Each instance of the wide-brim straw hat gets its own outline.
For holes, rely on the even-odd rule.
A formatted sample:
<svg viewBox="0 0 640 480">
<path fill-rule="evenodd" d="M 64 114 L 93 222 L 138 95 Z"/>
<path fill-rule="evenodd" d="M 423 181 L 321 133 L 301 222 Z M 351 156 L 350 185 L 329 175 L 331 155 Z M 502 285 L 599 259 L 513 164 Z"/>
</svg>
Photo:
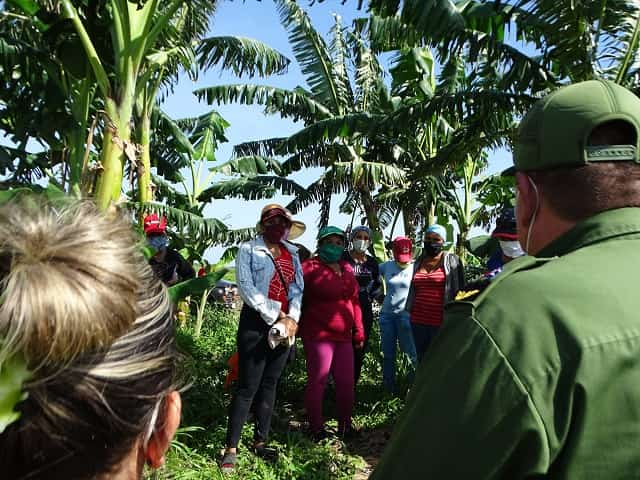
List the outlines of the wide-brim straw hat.
<svg viewBox="0 0 640 480">
<path fill-rule="evenodd" d="M 303 235 L 306 230 L 306 225 L 302 222 L 293 219 L 291 212 L 282 206 L 274 203 L 275 204 L 269 204 L 264 207 L 261 212 L 260 219 L 255 228 L 260 235 L 263 231 L 261 222 L 277 216 L 281 216 L 287 219 L 291 224 L 290 230 L 287 239 L 289 240 L 293 240 Z"/>
</svg>

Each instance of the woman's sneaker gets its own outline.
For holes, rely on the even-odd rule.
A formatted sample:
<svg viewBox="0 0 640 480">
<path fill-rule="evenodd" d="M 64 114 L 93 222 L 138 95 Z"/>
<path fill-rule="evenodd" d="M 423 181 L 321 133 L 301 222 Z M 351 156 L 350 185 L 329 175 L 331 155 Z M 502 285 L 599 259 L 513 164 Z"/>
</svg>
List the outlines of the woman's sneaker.
<svg viewBox="0 0 640 480">
<path fill-rule="evenodd" d="M 229 474 L 234 473 L 237 462 L 237 454 L 230 452 L 225 452 L 222 457 L 220 464 L 220 469 L 223 474 Z"/>
</svg>

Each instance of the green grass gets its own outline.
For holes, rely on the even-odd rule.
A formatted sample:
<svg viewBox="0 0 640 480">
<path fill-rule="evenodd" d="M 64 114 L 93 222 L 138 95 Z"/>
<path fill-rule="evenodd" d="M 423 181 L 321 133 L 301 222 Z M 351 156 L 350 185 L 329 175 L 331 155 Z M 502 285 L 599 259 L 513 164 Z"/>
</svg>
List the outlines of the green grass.
<svg viewBox="0 0 640 480">
<path fill-rule="evenodd" d="M 178 331 L 178 343 L 185 356 L 185 374 L 191 385 L 183 394 L 183 412 L 182 425 L 167 457 L 166 466 L 150 475 L 156 479 L 216 479 L 220 478 L 265 479 L 337 479 L 366 478 L 371 464 L 375 462 L 385 444 L 393 424 L 404 405 L 403 400 L 385 394 L 381 386 L 381 358 L 377 328 L 373 332 L 362 378 L 356 390 L 355 426 L 363 429 L 363 435 L 355 441 L 346 444 L 336 439 L 329 439 L 317 444 L 310 441 L 305 433 L 303 398 L 306 374 L 302 345 L 298 341 L 298 354 L 294 362 L 287 367 L 281 378 L 272 426 L 271 443 L 279 447 L 280 455 L 276 464 L 266 463 L 249 452 L 246 447 L 252 440 L 253 426 L 250 421 L 245 426 L 239 452 L 239 462 L 236 475 L 224 476 L 220 473 L 217 463 L 224 444 L 230 395 L 223 387 L 227 371 L 227 360 L 235 350 L 235 337 L 238 313 L 222 309 L 213 309 L 207 312 L 202 334 L 199 338 L 194 338 L 189 328 Z M 333 391 L 329 389 L 326 401 L 325 415 L 330 419 L 335 413 Z M 399 371 L 407 371 L 407 361 L 403 361 Z M 401 391 L 406 392 L 406 383 L 401 385 Z M 335 427 L 335 419 L 327 423 Z"/>
</svg>

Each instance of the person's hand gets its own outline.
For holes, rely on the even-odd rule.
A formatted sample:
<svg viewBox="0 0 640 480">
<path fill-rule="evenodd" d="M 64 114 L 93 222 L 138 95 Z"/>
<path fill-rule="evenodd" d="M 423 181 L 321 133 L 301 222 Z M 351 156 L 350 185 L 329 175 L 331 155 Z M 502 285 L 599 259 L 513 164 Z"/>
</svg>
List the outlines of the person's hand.
<svg viewBox="0 0 640 480">
<path fill-rule="evenodd" d="M 354 342 L 354 347 L 355 349 L 360 350 L 364 347 L 364 341 L 360 341 L 358 342 Z"/>
<path fill-rule="evenodd" d="M 296 334 L 298 326 L 297 322 L 288 316 L 283 316 L 285 317 L 280 317 L 277 323 L 279 323 L 283 325 L 285 329 L 285 335 L 288 337 L 292 337 Z"/>
</svg>

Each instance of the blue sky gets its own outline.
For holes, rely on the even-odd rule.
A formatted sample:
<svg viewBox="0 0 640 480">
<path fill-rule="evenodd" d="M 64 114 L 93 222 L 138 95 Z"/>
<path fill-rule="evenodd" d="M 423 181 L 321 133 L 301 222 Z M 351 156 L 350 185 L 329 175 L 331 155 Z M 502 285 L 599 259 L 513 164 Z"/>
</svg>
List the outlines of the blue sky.
<svg viewBox="0 0 640 480">
<path fill-rule="evenodd" d="M 282 136 L 292 133 L 299 128 L 293 122 L 274 116 L 264 116 L 260 107 L 234 105 L 210 106 L 198 102 L 192 93 L 195 89 L 208 86 L 246 81 L 219 69 L 214 69 L 205 73 L 195 82 L 184 78 L 173 93 L 166 99 L 163 108 L 174 118 L 198 115 L 215 108 L 231 125 L 227 132 L 229 143 L 222 145 L 216 154 L 218 162 L 226 161 L 231 157 L 233 145 L 250 140 Z M 273 2 L 268 0 L 258 2 L 248 1 L 222 2 L 212 23 L 210 35 L 238 35 L 258 39 L 275 48 L 293 60 L 293 56 L 285 30 L 280 23 L 279 15 Z M 206 215 L 220 219 L 234 229 L 254 225 L 260 210 L 268 201 L 250 201 L 231 199 L 227 200 L 215 200 L 205 211 Z M 318 32 L 327 35 L 332 26 L 334 14 L 341 15 L 344 25 L 350 25 L 354 18 L 365 15 L 364 11 L 357 11 L 355 0 L 342 5 L 338 0 L 329 0 L 309 7 L 307 2 L 302 2 Z M 255 78 L 250 82 L 289 88 L 305 84 L 297 64 L 293 61 L 287 74 L 265 79 Z M 317 231 L 315 224 L 318 214 L 318 207 L 313 204 L 295 216 L 307 224 L 307 231 L 299 241 L 312 248 Z M 510 161 L 510 154 L 504 150 L 491 153 L 491 172 L 505 168 Z M 338 213 L 337 209 L 340 201 L 337 197 L 334 201 L 331 223 L 343 227 L 350 221 L 349 217 Z M 306 186 L 320 173 L 316 170 L 293 177 Z M 208 259 L 215 260 L 223 249 L 213 247 L 207 254 Z M 279 196 L 272 200 L 284 204 L 288 203 L 292 197 Z"/>
<path fill-rule="evenodd" d="M 228 143 L 221 145 L 216 155 L 218 161 L 223 162 L 231 158 L 233 145 L 250 140 L 282 136 L 295 132 L 301 126 L 277 116 L 265 116 L 259 106 L 224 105 L 218 106 L 199 103 L 192 93 L 195 89 L 208 86 L 248 81 L 255 83 L 291 88 L 305 84 L 304 79 L 294 59 L 286 33 L 273 2 L 269 0 L 261 1 L 249 0 L 245 2 L 222 2 L 213 20 L 210 35 L 236 35 L 254 38 L 264 42 L 293 60 L 287 74 L 265 78 L 240 78 L 220 69 L 213 69 L 205 73 L 195 82 L 185 78 L 180 83 L 173 94 L 166 99 L 163 108 L 174 118 L 198 115 L 215 108 L 231 125 L 227 131 Z M 247 201 L 238 199 L 216 200 L 204 211 L 206 215 L 221 219 L 232 228 L 240 228 L 254 225 L 263 205 L 274 201 L 284 204 L 288 203 L 293 197 L 279 196 L 271 200 Z M 354 18 L 366 13 L 355 8 L 355 1 L 350 5 L 342 5 L 337 1 L 329 1 L 306 8 L 320 34 L 327 34 L 333 24 L 333 14 L 339 14 L 346 25 L 350 25 Z M 313 246 L 316 233 L 315 223 L 318 215 L 318 206 L 312 205 L 296 216 L 308 226 L 307 231 L 299 241 L 308 246 Z M 292 177 L 305 186 L 311 183 L 319 173 L 319 168 Z M 348 217 L 338 213 L 339 198 L 334 203 L 335 210 L 331 217 L 333 223 L 343 226 L 350 221 Z M 223 249 L 214 247 L 206 255 L 211 259 L 216 259 Z"/>
</svg>

